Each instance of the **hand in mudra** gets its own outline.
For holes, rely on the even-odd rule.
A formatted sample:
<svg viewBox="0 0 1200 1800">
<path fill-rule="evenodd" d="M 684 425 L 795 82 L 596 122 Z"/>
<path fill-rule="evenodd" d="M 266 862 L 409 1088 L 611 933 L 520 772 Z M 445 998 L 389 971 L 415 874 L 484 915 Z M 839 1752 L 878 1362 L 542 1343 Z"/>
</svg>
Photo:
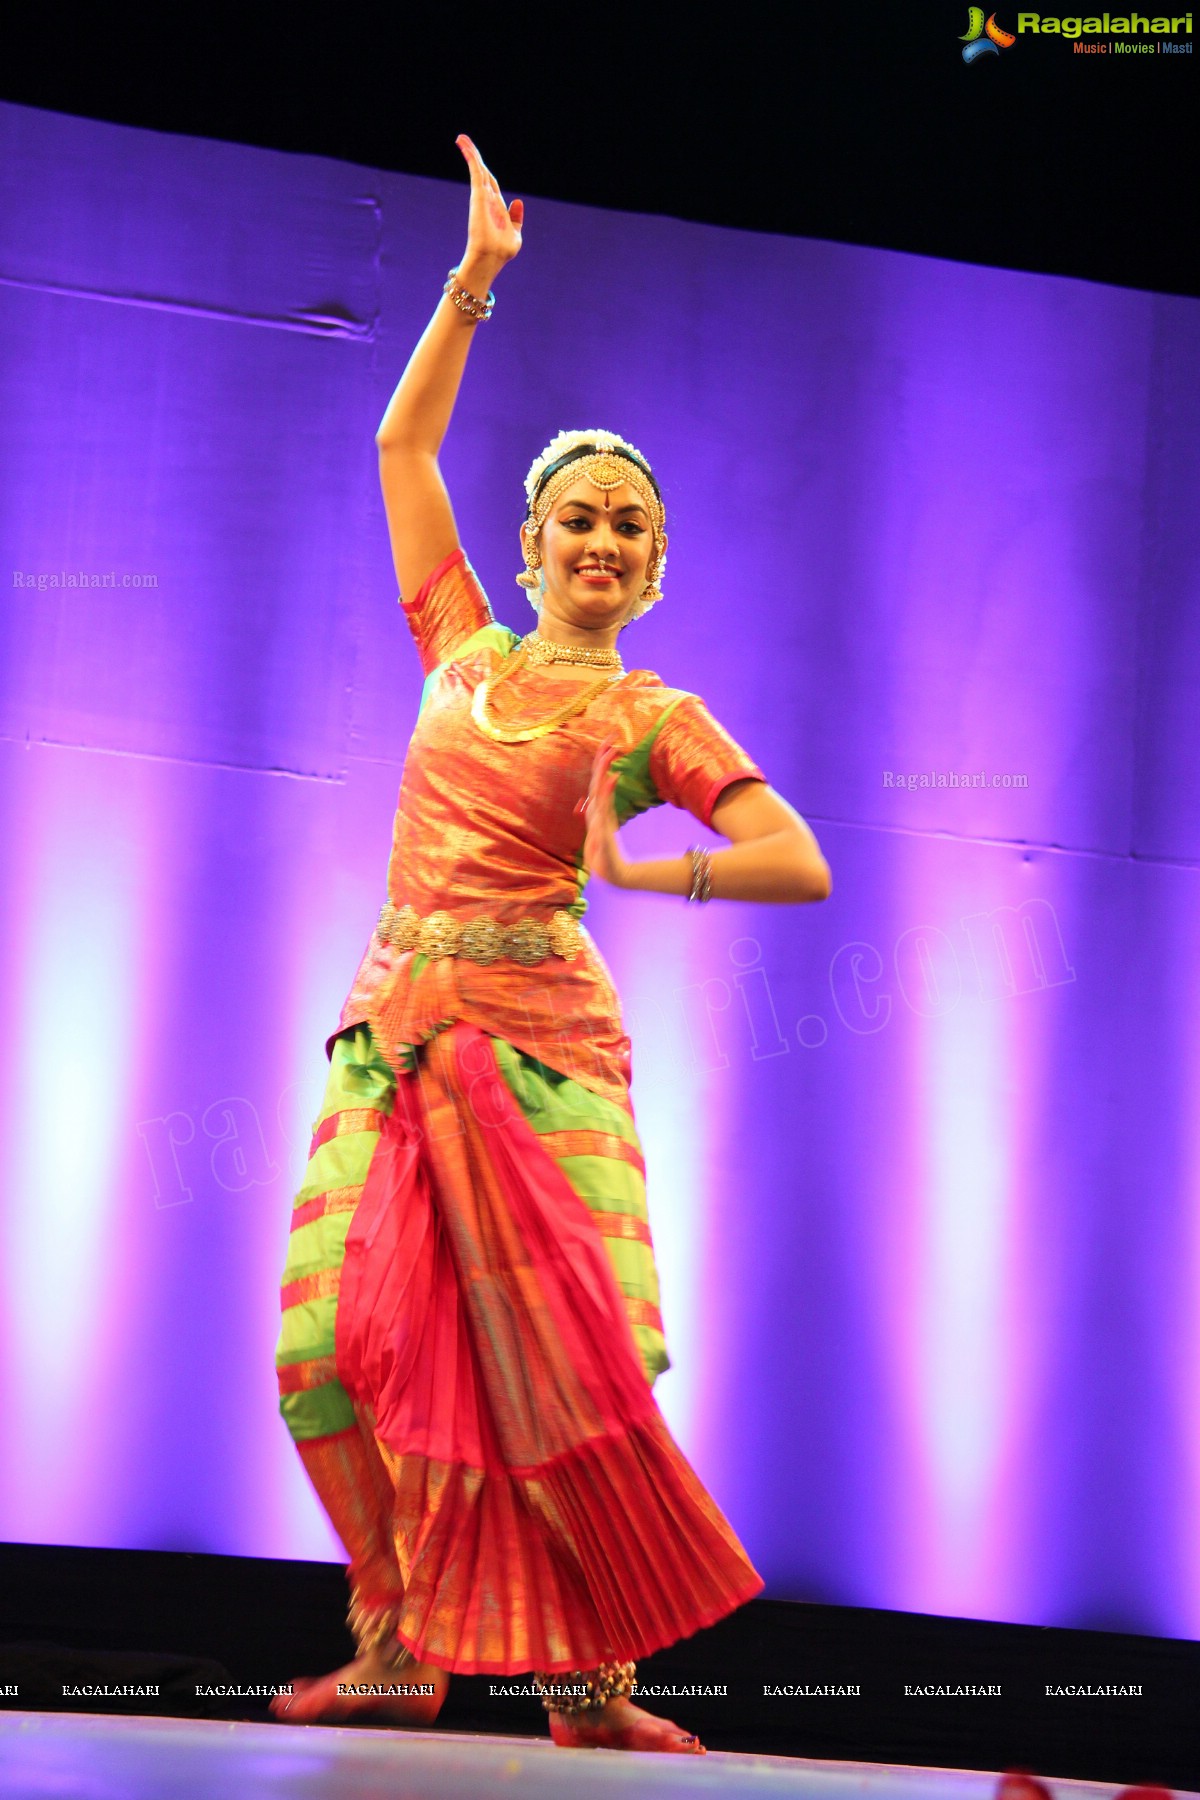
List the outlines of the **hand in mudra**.
<svg viewBox="0 0 1200 1800">
<path fill-rule="evenodd" d="M 630 865 L 620 852 L 617 835 L 618 827 L 614 799 L 618 779 L 611 771 L 611 763 L 620 753 L 619 745 L 607 740 L 600 748 L 593 763 L 588 795 L 578 804 L 578 810 L 586 813 L 587 829 L 583 850 L 583 864 L 590 874 L 618 887 L 626 885 Z"/>
<path fill-rule="evenodd" d="M 506 205 L 498 184 L 471 139 L 461 133 L 456 142 L 468 165 L 470 173 L 470 195 L 467 248 L 463 261 L 475 258 L 501 266 L 515 257 L 521 248 L 524 205 L 518 198 Z"/>
</svg>

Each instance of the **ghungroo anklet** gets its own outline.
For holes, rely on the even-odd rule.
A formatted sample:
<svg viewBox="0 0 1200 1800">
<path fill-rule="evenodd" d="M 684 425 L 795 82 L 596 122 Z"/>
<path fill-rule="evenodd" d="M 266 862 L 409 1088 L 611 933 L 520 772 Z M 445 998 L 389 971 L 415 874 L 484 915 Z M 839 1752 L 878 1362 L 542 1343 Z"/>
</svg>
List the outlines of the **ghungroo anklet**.
<svg viewBox="0 0 1200 1800">
<path fill-rule="evenodd" d="M 600 1710 L 612 1700 L 629 1697 L 635 1685 L 636 1666 L 634 1662 L 604 1663 L 591 1672 L 576 1671 L 566 1674 L 551 1675 L 535 1673 L 533 1677 L 534 1684 L 540 1691 L 543 1705 L 547 1711 L 572 1716 Z"/>
<path fill-rule="evenodd" d="M 368 1605 L 356 1595 L 351 1599 L 347 1615 L 347 1625 L 354 1640 L 358 1656 L 380 1656 L 390 1670 L 399 1670 L 416 1660 L 411 1650 L 398 1642 L 396 1634 L 401 1610 L 395 1606 Z"/>
</svg>

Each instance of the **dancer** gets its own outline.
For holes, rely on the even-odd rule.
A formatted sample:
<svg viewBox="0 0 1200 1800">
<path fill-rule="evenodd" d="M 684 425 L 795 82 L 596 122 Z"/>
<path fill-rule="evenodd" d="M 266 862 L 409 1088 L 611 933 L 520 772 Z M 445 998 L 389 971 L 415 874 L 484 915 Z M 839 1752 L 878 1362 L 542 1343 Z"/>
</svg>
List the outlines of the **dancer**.
<svg viewBox="0 0 1200 1800">
<path fill-rule="evenodd" d="M 534 463 L 527 481 L 522 574 L 538 623 L 524 640 L 498 624 L 461 548 L 437 460 L 474 335 L 493 308 L 492 281 L 521 246 L 522 202 L 507 205 L 472 141 L 459 138 L 471 179 L 467 248 L 389 404 L 376 439 L 400 597 L 428 679 L 400 784 L 385 904 L 330 1047 L 331 1073 L 292 1227 L 277 1358 L 283 1415 L 322 1503 L 349 1553 L 354 1661 L 276 1701 L 279 1717 L 305 1721 L 373 1710 L 401 1723 L 434 1719 L 452 1672 L 531 1675 L 541 1689 L 556 1743 L 696 1753 L 698 1740 L 634 1704 L 634 1661 L 725 1616 L 762 1587 L 733 1532 L 671 1438 L 650 1390 L 666 1361 L 640 1151 L 629 1098 L 629 1047 L 610 977 L 581 923 L 587 879 L 694 900 L 815 901 L 829 894 L 830 873 L 811 832 L 697 698 L 621 664 L 617 634 L 659 598 L 667 541 L 661 490 L 641 453 L 610 432 L 561 433 Z M 639 863 L 623 856 L 616 832 L 626 818 L 666 800 L 690 811 L 729 844 Z"/>
</svg>

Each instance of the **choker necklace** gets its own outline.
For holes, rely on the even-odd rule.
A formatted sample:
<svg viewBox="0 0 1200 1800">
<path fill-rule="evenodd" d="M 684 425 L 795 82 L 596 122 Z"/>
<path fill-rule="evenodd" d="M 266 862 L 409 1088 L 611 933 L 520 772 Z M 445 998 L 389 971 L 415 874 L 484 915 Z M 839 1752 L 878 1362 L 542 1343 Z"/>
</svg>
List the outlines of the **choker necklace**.
<svg viewBox="0 0 1200 1800">
<path fill-rule="evenodd" d="M 624 672 L 624 665 L 616 648 L 594 648 L 560 644 L 546 638 L 535 630 L 522 640 L 529 666 L 539 666 L 556 662 L 578 665 L 585 665 Z"/>
</svg>

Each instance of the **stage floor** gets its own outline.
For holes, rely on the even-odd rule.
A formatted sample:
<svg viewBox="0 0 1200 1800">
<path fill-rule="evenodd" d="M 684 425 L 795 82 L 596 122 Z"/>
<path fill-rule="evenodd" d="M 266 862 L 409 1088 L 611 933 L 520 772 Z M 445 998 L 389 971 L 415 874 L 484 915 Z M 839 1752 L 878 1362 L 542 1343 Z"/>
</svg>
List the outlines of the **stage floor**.
<svg viewBox="0 0 1200 1800">
<path fill-rule="evenodd" d="M 998 1777 L 984 1774 L 711 1753 L 703 1759 L 554 1749 L 546 1740 L 465 1735 L 48 1713 L 0 1713 L 0 1795 L 9 1800 L 221 1800 L 380 1800 L 492 1800 L 497 1797 L 591 1800 L 631 1795 L 670 1800 L 705 1800 L 708 1796 L 777 1800 L 993 1800 Z M 1056 1800 L 1102 1800 L 1119 1792 L 1115 1787 L 1055 1780 L 1046 1782 Z M 1174 1800 L 1198 1800 L 1178 1793 Z"/>
</svg>

